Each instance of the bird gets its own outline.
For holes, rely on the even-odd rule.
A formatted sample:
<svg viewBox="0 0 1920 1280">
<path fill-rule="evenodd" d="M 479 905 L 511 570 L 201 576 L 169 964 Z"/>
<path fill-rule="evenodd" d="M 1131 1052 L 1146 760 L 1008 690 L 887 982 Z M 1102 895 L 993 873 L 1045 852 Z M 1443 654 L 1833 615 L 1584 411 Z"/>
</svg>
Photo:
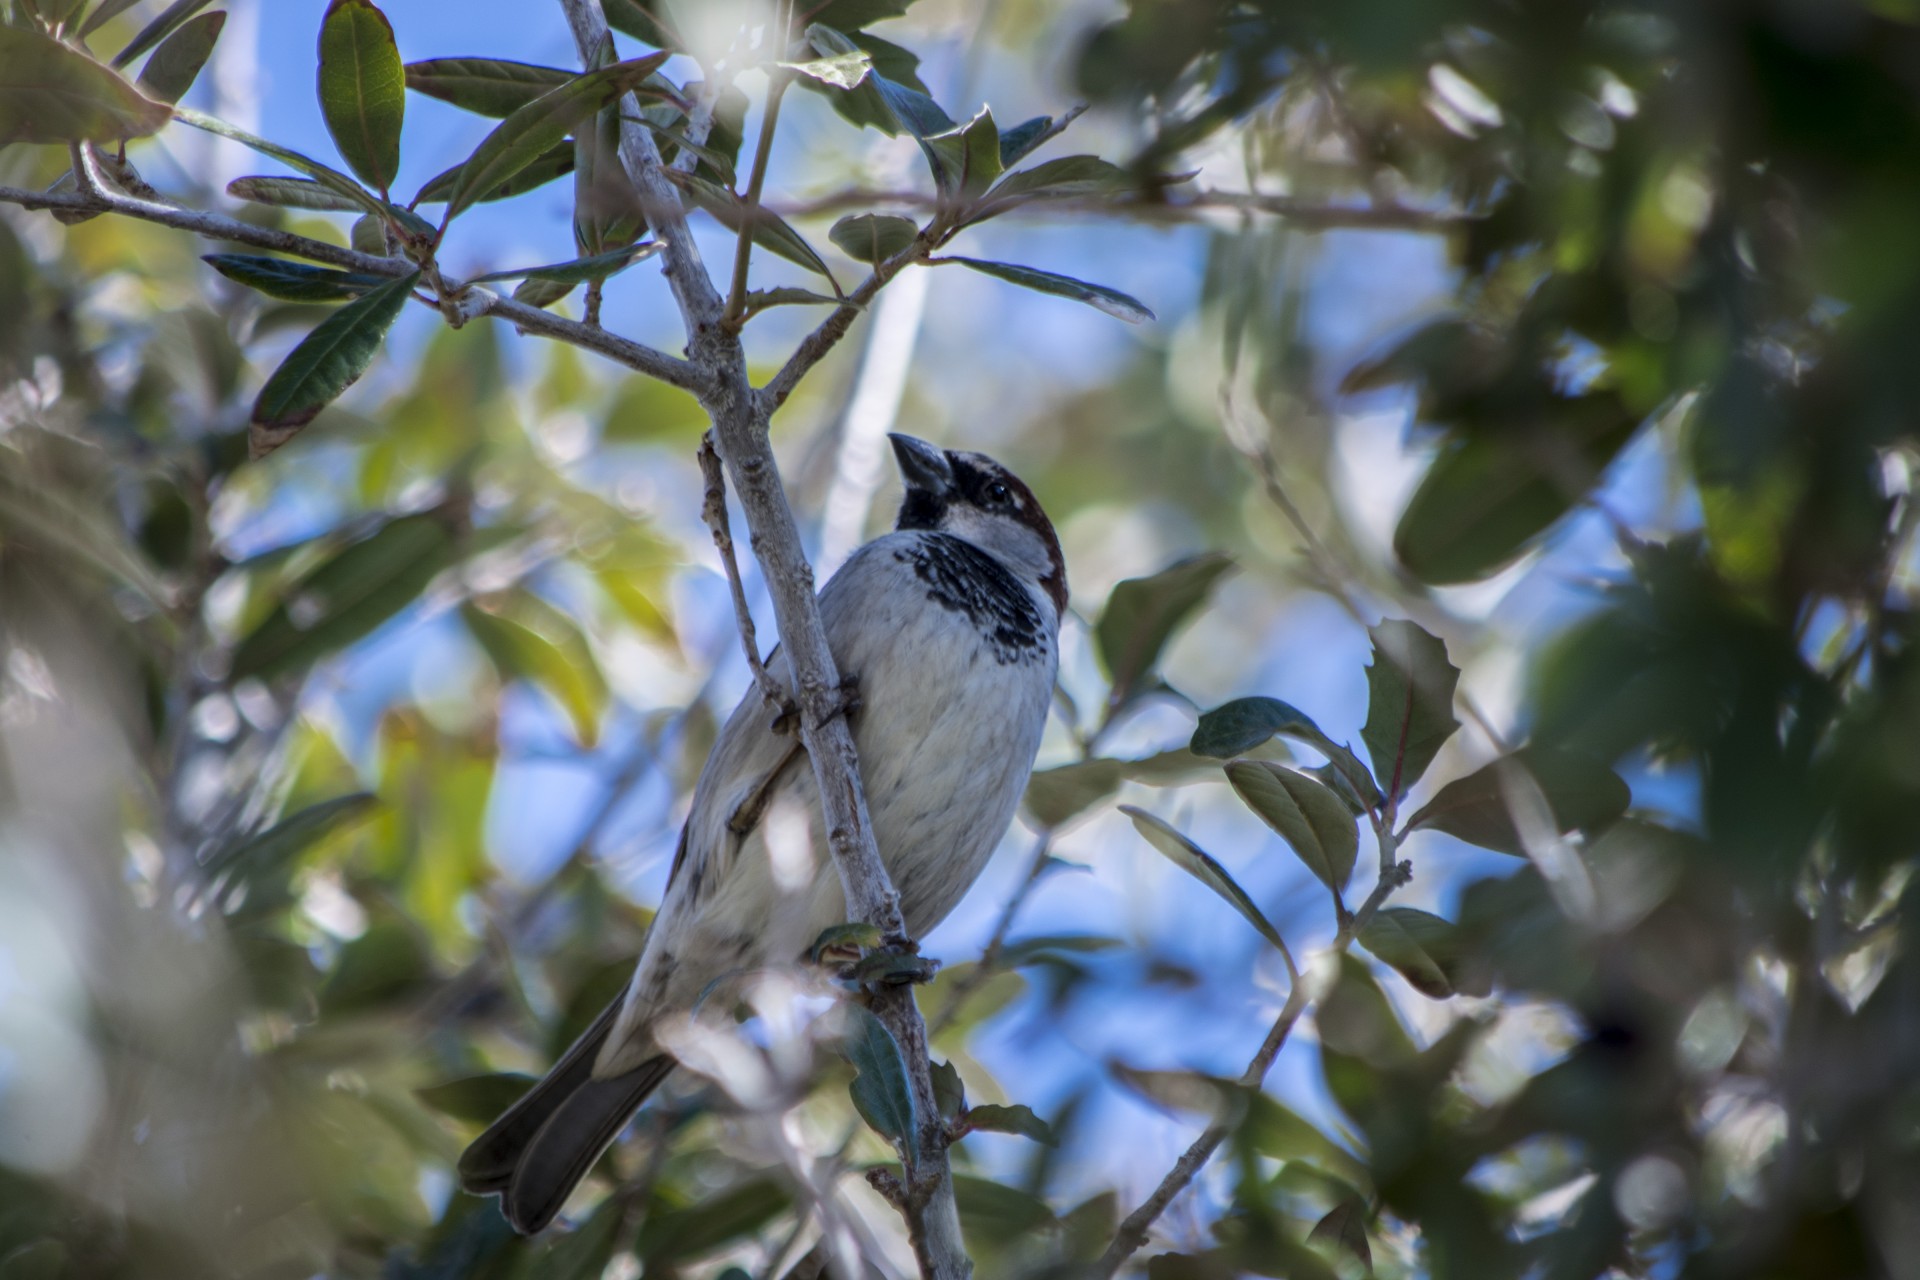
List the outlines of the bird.
<svg viewBox="0 0 1920 1280">
<path fill-rule="evenodd" d="M 951 911 L 972 886 L 1012 819 L 1037 755 L 1057 679 L 1059 626 L 1067 601 L 1066 572 L 1056 531 L 1029 486 L 993 458 L 895 433 L 889 436 L 905 489 L 893 529 L 858 548 L 818 593 L 818 607 L 835 664 L 858 694 L 851 721 L 874 840 L 895 888 L 909 937 L 921 938 Z M 523 1235 L 546 1228 L 598 1158 L 677 1065 L 652 1036 L 659 1020 L 692 1011 L 712 983 L 732 973 L 796 961 L 808 941 L 849 918 L 843 888 L 831 860 L 818 858 L 796 886 L 782 876 L 768 838 L 769 813 L 810 812 L 812 849 L 827 848 L 815 781 L 798 734 L 751 687 L 721 729 L 696 784 L 666 888 L 628 985 L 541 1079 L 466 1149 L 457 1167 L 469 1193 L 498 1195 L 506 1220 Z M 793 674 L 775 648 L 765 668 L 790 694 Z M 784 900 L 794 928 L 769 928 Z"/>
</svg>

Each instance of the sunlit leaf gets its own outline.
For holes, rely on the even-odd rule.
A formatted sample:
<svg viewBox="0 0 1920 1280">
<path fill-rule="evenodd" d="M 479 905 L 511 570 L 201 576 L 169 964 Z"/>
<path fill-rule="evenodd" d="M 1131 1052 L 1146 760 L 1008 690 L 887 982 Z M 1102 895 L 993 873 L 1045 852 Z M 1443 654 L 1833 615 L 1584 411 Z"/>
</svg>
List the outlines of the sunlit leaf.
<svg viewBox="0 0 1920 1280">
<path fill-rule="evenodd" d="M 192 126 L 238 142 L 257 152 L 279 160 L 347 199 L 366 212 L 387 216 L 387 206 L 348 176 L 289 148 L 279 146 L 219 119 L 191 109 L 176 106 L 173 113 L 176 119 Z"/>
<path fill-rule="evenodd" d="M 1373 660 L 1368 668 L 1369 714 L 1360 734 L 1372 758 L 1374 771 L 1389 794 L 1402 794 L 1420 779 L 1443 744 L 1460 727 L 1451 707 L 1460 671 L 1450 663 L 1443 642 L 1415 624 L 1404 620 L 1388 620 L 1371 629 Z"/>
<path fill-rule="evenodd" d="M 388 278 L 321 267 L 293 260 L 250 255 L 214 254 L 203 256 L 203 260 L 229 279 L 272 297 L 295 302 L 330 302 L 354 297 L 388 282 Z"/>
<path fill-rule="evenodd" d="M 404 73 L 407 88 L 483 116 L 502 119 L 575 78 L 575 73 L 563 69 L 496 58 L 472 57 L 447 57 L 406 63 Z"/>
<path fill-rule="evenodd" d="M 808 34 L 824 33 L 811 40 L 812 47 L 825 57 L 844 56 L 851 51 L 865 55 L 872 71 L 851 91 L 829 86 L 808 77 L 795 82 L 801 87 L 823 95 L 836 112 L 857 127 L 872 127 L 892 136 L 899 132 L 899 125 L 875 83 L 875 74 L 923 95 L 928 90 L 917 74 L 919 59 L 911 51 L 864 31 L 842 32 L 826 24 L 814 23 Z"/>
<path fill-rule="evenodd" d="M 1354 814 L 1330 789 L 1303 774 L 1263 761 L 1237 761 L 1226 766 L 1226 776 L 1246 804 L 1281 836 L 1314 875 L 1335 892 L 1343 891 L 1351 877 L 1359 842 Z"/>
<path fill-rule="evenodd" d="M 563 141 L 550 148 L 505 181 L 477 196 L 474 203 L 483 203 L 507 199 L 538 188 L 573 172 L 576 165 L 576 147 L 571 141 Z M 415 198 L 418 204 L 445 203 L 451 196 L 464 168 L 464 163 L 445 170 L 428 181 Z"/>
<path fill-rule="evenodd" d="M 234 198 L 271 206 L 335 212 L 361 212 L 363 205 L 312 179 L 264 176 L 248 176 L 232 180 L 227 187 L 227 193 Z"/>
<path fill-rule="evenodd" d="M 132 41 L 113 59 L 113 67 L 124 68 L 148 50 L 156 46 L 206 6 L 212 0 L 175 0 L 134 37 Z"/>
<path fill-rule="evenodd" d="M 183 25 L 162 43 L 145 65 L 135 85 L 148 98 L 169 104 L 175 103 L 188 91 L 211 56 L 227 19 L 224 10 L 200 15 Z"/>
<path fill-rule="evenodd" d="M 323 118 L 342 156 L 360 178 L 385 193 L 398 171 L 401 127 L 404 118 L 406 77 L 389 21 L 370 0 L 330 0 L 320 34 L 318 88 Z"/>
<path fill-rule="evenodd" d="M 167 122 L 167 106 L 148 99 L 118 75 L 82 53 L 35 30 L 0 25 L 0 145 L 11 142 L 58 143 L 86 140 L 103 141 L 149 135 Z"/>
<path fill-rule="evenodd" d="M 1527 856 L 1512 819 L 1503 777 L 1508 769 L 1523 769 L 1544 793 L 1560 831 L 1603 827 L 1623 814 L 1631 798 L 1629 788 L 1612 769 L 1597 760 L 1559 750 L 1535 746 L 1524 748 L 1469 775 L 1447 784 L 1407 822 L 1409 829 L 1429 828 L 1445 832 L 1473 844 L 1516 856 Z"/>
<path fill-rule="evenodd" d="M 564 299 L 579 286 L 574 283 L 564 283 L 533 278 L 524 281 L 513 290 L 512 299 L 517 302 L 540 308 L 549 307 Z"/>
<path fill-rule="evenodd" d="M 1229 556 L 1212 551 L 1184 560 L 1148 577 L 1125 580 L 1116 585 L 1095 628 L 1096 648 L 1112 686 L 1111 705 L 1123 706 L 1148 687 L 1147 682 L 1173 632 L 1203 603 L 1216 581 L 1233 567 Z"/>
<path fill-rule="evenodd" d="M 420 275 L 416 272 L 373 288 L 325 320 L 288 355 L 263 388 L 254 405 L 249 431 L 250 454 L 257 459 L 282 445 L 367 371 Z"/>
<path fill-rule="evenodd" d="M 829 231 L 829 239 L 849 256 L 861 262 L 878 263 L 895 255 L 910 246 L 918 234 L 918 227 L 911 219 L 893 215 L 862 214 L 840 218 Z"/>
<path fill-rule="evenodd" d="M 1139 323 L 1155 318 L 1154 313 L 1136 298 L 1108 287 L 1029 267 L 949 255 L 931 260 L 940 263 L 956 263 L 1028 289 L 1082 302 L 1128 323 Z"/>
<path fill-rule="evenodd" d="M 1268 941 L 1284 954 L 1288 950 L 1281 936 L 1224 868 L 1202 849 L 1159 818 L 1134 806 L 1122 805 L 1120 811 L 1128 815 L 1138 830 L 1154 848 L 1228 902 Z"/>
<path fill-rule="evenodd" d="M 90 36 L 107 23 L 138 4 L 141 0 L 103 0 L 78 30 L 83 39 Z"/>
<path fill-rule="evenodd" d="M 670 55 L 661 53 L 588 72 L 513 112 L 485 139 L 464 164 L 449 196 L 445 218 L 450 219 L 539 159 L 589 116 L 619 99 L 659 68 Z"/>
<path fill-rule="evenodd" d="M 840 1043 L 842 1052 L 859 1072 L 851 1086 L 852 1099 L 859 1114 L 879 1134 L 902 1145 L 911 1157 L 918 1157 L 918 1129 L 913 1097 L 902 1052 L 887 1028 L 864 1006 L 850 1003 L 844 1007 L 847 1020 L 846 1032 Z"/>
<path fill-rule="evenodd" d="M 461 615 L 469 630 L 504 677 L 526 680 L 549 695 L 570 718 L 578 742 L 590 748 L 597 740 L 600 717 L 606 702 L 608 688 L 581 631 L 558 611 L 523 590 L 489 603 L 490 609 L 474 604 L 462 605 Z"/>
</svg>

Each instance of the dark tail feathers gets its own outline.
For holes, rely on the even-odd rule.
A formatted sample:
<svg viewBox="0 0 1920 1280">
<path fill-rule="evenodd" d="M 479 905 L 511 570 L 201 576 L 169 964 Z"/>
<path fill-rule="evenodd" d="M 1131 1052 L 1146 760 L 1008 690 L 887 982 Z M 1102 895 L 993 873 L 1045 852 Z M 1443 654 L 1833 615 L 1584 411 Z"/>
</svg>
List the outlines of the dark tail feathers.
<svg viewBox="0 0 1920 1280">
<path fill-rule="evenodd" d="M 472 1194 L 499 1194 L 504 1215 L 517 1231 L 531 1235 L 548 1225 L 574 1189 L 633 1114 L 677 1064 L 665 1054 L 651 1059 L 625 1075 L 603 1080 L 592 1079 L 592 1065 L 618 1013 L 621 1001 L 615 1000 L 567 1052 L 551 1071 L 466 1149 L 457 1166 L 463 1188 Z"/>
</svg>

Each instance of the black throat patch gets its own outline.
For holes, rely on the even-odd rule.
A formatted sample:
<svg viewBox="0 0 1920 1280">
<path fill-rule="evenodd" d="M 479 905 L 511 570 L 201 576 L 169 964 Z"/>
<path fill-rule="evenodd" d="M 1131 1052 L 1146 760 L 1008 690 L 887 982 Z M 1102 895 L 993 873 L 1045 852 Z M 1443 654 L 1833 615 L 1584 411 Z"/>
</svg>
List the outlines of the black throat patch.
<svg viewBox="0 0 1920 1280">
<path fill-rule="evenodd" d="M 1051 652 L 1042 616 L 1025 588 L 996 558 L 963 539 L 943 533 L 929 533 L 894 551 L 897 562 L 911 565 L 920 581 L 926 585 L 929 599 L 971 620 L 1001 666 L 1041 661 Z"/>
</svg>

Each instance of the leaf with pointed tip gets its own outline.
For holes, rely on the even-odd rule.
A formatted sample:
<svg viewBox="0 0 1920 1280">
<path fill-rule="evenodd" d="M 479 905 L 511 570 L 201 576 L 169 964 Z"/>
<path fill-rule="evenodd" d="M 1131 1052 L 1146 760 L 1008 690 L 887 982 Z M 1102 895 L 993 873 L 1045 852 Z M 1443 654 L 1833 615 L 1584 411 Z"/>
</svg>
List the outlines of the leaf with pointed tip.
<svg viewBox="0 0 1920 1280">
<path fill-rule="evenodd" d="M 920 59 L 911 51 L 861 30 L 845 35 L 825 24 L 815 23 L 809 30 L 810 37 L 816 28 L 831 34 L 809 41 L 822 56 L 833 57 L 856 51 L 866 55 L 872 71 L 860 84 L 849 90 L 834 89 L 812 79 L 797 80 L 799 87 L 824 95 L 837 114 L 858 127 L 873 127 L 890 136 L 898 135 L 899 125 L 874 82 L 876 74 L 918 93 L 927 94 L 927 87 L 916 74 Z"/>
<path fill-rule="evenodd" d="M 167 122 L 167 106 L 149 100 L 117 74 L 77 50 L 36 30 L 0 26 L 0 146 L 10 142 L 61 143 L 85 140 L 107 141 L 152 134 Z"/>
<path fill-rule="evenodd" d="M 1197 1113 L 1223 1118 L 1238 1112 L 1248 1104 L 1249 1091 L 1232 1081 L 1191 1071 L 1139 1069 L 1119 1062 L 1110 1062 L 1107 1067 L 1116 1080 L 1158 1106 L 1171 1110 Z"/>
<path fill-rule="evenodd" d="M 1129 183 L 1128 172 L 1115 165 L 1092 155 L 1077 155 L 1055 159 L 1006 175 L 989 192 L 990 198 L 1021 196 L 1056 198 L 1104 194 L 1125 189 Z"/>
<path fill-rule="evenodd" d="M 588 72 L 511 113 L 492 131 L 464 164 L 449 196 L 445 217 L 447 221 L 539 159 L 583 121 L 619 99 L 659 68 L 670 55 L 663 52 Z"/>
<path fill-rule="evenodd" d="M 957 172 L 954 176 L 954 191 L 963 198 L 972 199 L 983 195 L 999 177 L 1002 171 L 999 132 L 989 109 L 983 109 L 973 120 L 955 130 L 953 152 L 956 158 Z M 943 149 L 947 142 L 946 137 L 928 140 Z"/>
<path fill-rule="evenodd" d="M 1120 811 L 1128 815 L 1138 830 L 1156 850 L 1200 881 L 1233 906 L 1268 941 L 1284 954 L 1288 953 L 1286 945 L 1278 932 L 1221 865 L 1197 845 L 1159 818 L 1134 806 L 1122 804 Z"/>
<path fill-rule="evenodd" d="M 514 289 L 512 300 L 539 308 L 549 307 L 564 299 L 577 288 L 577 284 L 552 282 L 538 279 L 527 279 Z"/>
<path fill-rule="evenodd" d="M 340 152 L 356 175 L 384 193 L 398 172 L 400 135 L 404 116 L 406 77 L 390 23 L 372 0 L 331 0 L 322 24 L 319 45 L 318 94 L 325 123 Z"/>
<path fill-rule="evenodd" d="M 1125 580 L 1114 587 L 1095 630 L 1096 648 L 1112 686 L 1111 706 L 1124 706 L 1145 689 L 1165 647 L 1174 632 L 1203 603 L 1217 580 L 1232 568 L 1232 559 L 1223 553 L 1211 552 L 1184 559 L 1150 576 Z"/>
<path fill-rule="evenodd" d="M 1172 750 L 1141 759 L 1096 758 L 1036 771 L 1031 775 L 1022 802 L 1027 813 L 1043 827 L 1056 827 L 1067 823 L 1113 793 L 1127 780 L 1157 785 L 1176 784 L 1211 772 L 1206 762 L 1189 751 Z"/>
<path fill-rule="evenodd" d="M 1365 1229 L 1367 1215 L 1365 1203 L 1356 1199 L 1346 1199 L 1321 1218 L 1307 1235 L 1308 1244 L 1340 1248 L 1357 1258 L 1368 1271 L 1372 1270 L 1371 1252 Z"/>
<path fill-rule="evenodd" d="M 227 186 L 227 194 L 233 198 L 271 206 L 334 212 L 361 212 L 363 205 L 312 179 L 269 176 L 247 176 L 232 180 Z"/>
<path fill-rule="evenodd" d="M 475 284 L 523 278 L 536 278 L 558 283 L 576 284 L 598 279 L 605 279 L 658 252 L 662 246 L 657 242 L 650 241 L 590 257 L 549 265 L 493 272 L 473 278 L 469 283 Z"/>
<path fill-rule="evenodd" d="M 848 1025 L 840 1047 L 858 1073 L 849 1090 L 857 1111 L 875 1131 L 901 1145 L 911 1160 L 918 1157 L 918 1125 L 906 1065 L 897 1041 L 875 1015 L 861 1005 L 844 1005 Z"/>
<path fill-rule="evenodd" d="M 227 278 L 272 297 L 293 302 L 313 303 L 337 301 L 355 297 L 387 282 L 387 277 L 335 270 L 292 260 L 253 255 L 211 254 L 202 259 Z"/>
<path fill-rule="evenodd" d="M 83 40 L 90 36 L 105 24 L 137 4 L 140 0 L 104 0 L 80 28 L 79 34 Z"/>
<path fill-rule="evenodd" d="M 659 0 L 604 0 L 604 11 L 609 26 L 661 50 L 678 49 L 678 45 L 654 11 L 659 7 Z"/>
<path fill-rule="evenodd" d="M 231 870 L 244 877 L 252 878 L 281 871 L 299 855 L 329 835 L 367 819 L 380 804 L 378 797 L 365 792 L 336 797 L 313 805 L 287 817 L 266 830 L 226 846 L 207 860 L 203 869 L 209 879 Z"/>
<path fill-rule="evenodd" d="M 473 57 L 450 57 L 415 61 L 404 66 L 406 88 L 482 116 L 501 119 L 576 78 L 574 73 L 564 69 L 497 58 Z"/>
<path fill-rule="evenodd" d="M 144 67 L 135 86 L 150 99 L 171 105 L 177 102 L 190 88 L 210 57 L 227 20 L 225 11 L 216 11 L 196 17 L 183 25 L 162 43 Z"/>
<path fill-rule="evenodd" d="M 472 603 L 461 606 L 461 619 L 504 679 L 519 679 L 545 692 L 572 722 L 576 741 L 588 749 L 595 745 L 608 688 L 584 636 L 569 618 L 528 591 L 508 592 L 488 609 Z"/>
<path fill-rule="evenodd" d="M 829 240 L 856 261 L 876 264 L 889 258 L 911 245 L 919 233 L 917 225 L 910 219 L 894 215 L 861 214 L 840 218 L 829 231 Z"/>
<path fill-rule="evenodd" d="M 1359 847 L 1355 816 L 1333 791 L 1303 774 L 1264 761 L 1235 761 L 1224 768 L 1228 779 L 1243 801 L 1288 843 L 1296 855 L 1322 883 L 1337 892 L 1344 890 L 1350 879 Z"/>
<path fill-rule="evenodd" d="M 420 273 L 416 272 L 373 289 L 327 318 L 294 349 L 269 379 L 256 400 L 249 427 L 250 455 L 257 460 L 280 446 L 365 373 L 406 302 Z"/>
<path fill-rule="evenodd" d="M 780 287 L 771 289 L 749 291 L 744 300 L 746 314 L 750 314 L 773 307 L 795 305 L 819 305 L 838 306 L 844 304 L 842 299 L 795 287 Z"/>
<path fill-rule="evenodd" d="M 1022 1136 L 1050 1147 L 1057 1147 L 1060 1141 L 1050 1126 L 1025 1105 L 983 1105 L 967 1109 L 961 1121 L 969 1132 L 996 1132 Z"/>
<path fill-rule="evenodd" d="M 956 1068 L 949 1062 L 934 1061 L 930 1063 L 931 1081 L 938 1110 L 943 1119 L 953 1122 L 966 1108 L 966 1098 L 964 1084 Z"/>
<path fill-rule="evenodd" d="M 1442 831 L 1475 845 L 1516 856 L 1527 855 L 1512 819 L 1503 777 L 1508 769 L 1523 769 L 1535 781 L 1546 798 L 1560 832 L 1600 828 L 1622 816 L 1632 798 L 1628 787 L 1613 770 L 1598 760 L 1552 748 L 1528 746 L 1446 785 L 1408 821 L 1408 829 L 1428 828 Z"/>
<path fill-rule="evenodd" d="M 177 106 L 173 110 L 174 117 L 183 123 L 232 140 L 288 165 L 352 202 L 354 206 L 367 212 L 386 216 L 387 206 L 350 177 L 289 148 L 279 146 L 219 119 L 191 109 Z"/>
<path fill-rule="evenodd" d="M 205 7 L 212 0 L 175 0 L 134 37 L 132 41 L 114 57 L 112 64 L 115 68 L 124 68 L 148 50 L 154 47 Z"/>
<path fill-rule="evenodd" d="M 1377 774 L 1392 795 L 1405 794 L 1424 773 L 1443 744 L 1460 726 L 1451 709 L 1460 671 L 1450 663 L 1443 642 L 1408 620 L 1387 620 L 1370 630 L 1374 659 L 1368 668 L 1369 714 L 1361 732 Z"/>
<path fill-rule="evenodd" d="M 1071 299 L 1092 306 L 1128 323 L 1135 324 L 1154 319 L 1154 313 L 1136 298 L 1108 287 L 1029 267 L 948 255 L 934 261 L 944 263 L 956 263 L 1028 289 Z"/>
<path fill-rule="evenodd" d="M 477 196 L 474 203 L 483 203 L 506 199 L 528 192 L 573 172 L 576 165 L 576 151 L 573 142 L 563 140 L 553 146 L 507 180 Z M 415 204 L 446 203 L 451 196 L 464 168 L 464 163 L 445 170 L 428 181 L 415 198 Z"/>
<path fill-rule="evenodd" d="M 815 23 L 806 30 L 806 39 L 822 56 L 809 60 L 780 62 L 776 64 L 836 90 L 852 90 L 861 84 L 872 69 L 872 57 L 834 29 Z"/>
<path fill-rule="evenodd" d="M 1052 116 L 1038 116 L 1001 132 L 1000 140 L 1000 159 L 1003 170 L 1008 168 L 1035 150 L 1045 139 L 1054 122 Z"/>
<path fill-rule="evenodd" d="M 1491 990 L 1490 974 L 1480 965 L 1472 963 L 1457 926 L 1444 918 L 1414 908 L 1392 907 L 1380 909 L 1356 937 L 1363 947 L 1401 974 L 1417 990 L 1433 999 L 1445 999 L 1457 993 L 1484 996 Z"/>
<path fill-rule="evenodd" d="M 827 278 L 838 292 L 838 286 L 829 268 L 807 241 L 787 223 L 769 210 L 762 207 L 753 210 L 752 240 L 756 245 Z M 678 179 L 685 187 L 694 204 L 713 215 L 722 225 L 737 233 L 748 214 L 746 205 L 728 189 L 689 174 Z"/>
<path fill-rule="evenodd" d="M 1251 751 L 1278 734 L 1307 744 L 1324 753 L 1363 807 L 1380 803 L 1379 790 L 1365 768 L 1349 749 L 1331 740 L 1311 718 L 1282 700 L 1257 696 L 1233 700 L 1201 715 L 1189 747 L 1197 755 L 1225 760 Z"/>
</svg>

